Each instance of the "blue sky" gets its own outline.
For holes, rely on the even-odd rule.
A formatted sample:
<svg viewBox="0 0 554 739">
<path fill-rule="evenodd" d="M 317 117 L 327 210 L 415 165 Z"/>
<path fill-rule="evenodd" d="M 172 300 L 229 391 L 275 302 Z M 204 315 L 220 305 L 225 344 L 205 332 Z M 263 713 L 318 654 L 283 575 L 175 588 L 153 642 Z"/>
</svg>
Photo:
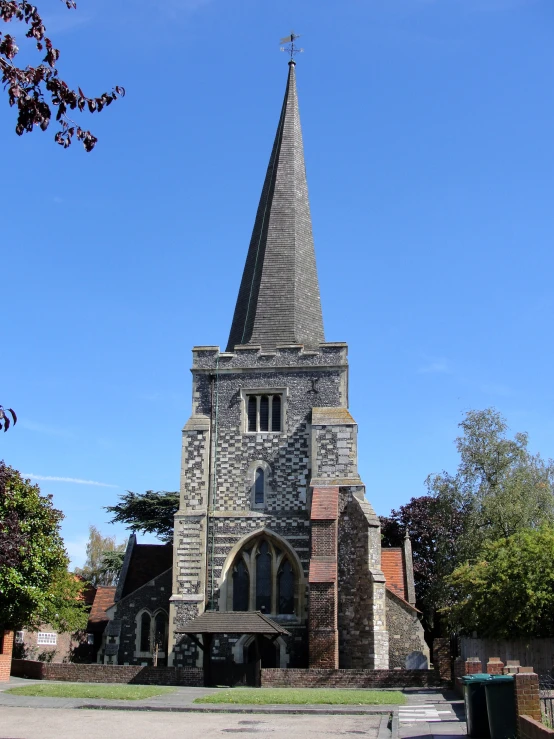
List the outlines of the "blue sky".
<svg viewBox="0 0 554 739">
<path fill-rule="evenodd" d="M 297 75 L 312 214 L 327 340 L 349 342 L 351 411 L 359 424 L 360 466 L 370 500 L 381 515 L 423 493 L 426 475 L 458 464 L 453 441 L 465 410 L 496 406 L 515 430 L 529 431 L 531 449 L 551 457 L 554 440 L 552 336 L 554 249 L 554 5 L 551 0 L 308 0 L 269 2 L 258 0 L 79 1 L 78 11 L 69 13 L 58 0 L 40 0 L 53 41 L 61 50 L 61 75 L 92 96 L 117 83 L 126 87 L 128 96 L 98 116 L 82 116 L 100 140 L 92 155 L 75 145 L 65 152 L 51 141 L 55 131 L 16 138 L 14 113 L 3 99 L 0 116 L 3 203 L 2 244 L 3 303 L 1 403 L 16 408 L 21 422 L 0 438 L 0 456 L 23 473 L 33 474 L 67 516 L 62 529 L 75 565 L 82 562 L 89 523 L 124 537 L 125 530 L 108 525 L 105 510 L 124 490 L 177 490 L 180 464 L 180 431 L 190 412 L 191 346 L 226 342 L 244 260 L 286 82 L 287 66 L 277 40 L 294 29 L 306 51 L 298 58 Z"/>
</svg>

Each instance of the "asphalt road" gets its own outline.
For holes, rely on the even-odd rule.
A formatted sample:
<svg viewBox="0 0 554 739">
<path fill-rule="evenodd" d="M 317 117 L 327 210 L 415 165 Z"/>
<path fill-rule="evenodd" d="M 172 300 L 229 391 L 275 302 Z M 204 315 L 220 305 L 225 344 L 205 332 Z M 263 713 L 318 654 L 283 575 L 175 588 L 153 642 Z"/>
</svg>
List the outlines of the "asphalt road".
<svg viewBox="0 0 554 739">
<path fill-rule="evenodd" d="M 88 739 L 198 739 L 253 738 L 271 736 L 271 739 L 290 739 L 295 736 L 305 739 L 322 739 L 328 737 L 364 737 L 368 739 L 377 739 L 381 717 L 373 715 L 334 715 L 206 714 L 105 710 L 20 708 L 4 706 L 0 708 L 0 739 L 69 739 L 86 737 Z"/>
</svg>

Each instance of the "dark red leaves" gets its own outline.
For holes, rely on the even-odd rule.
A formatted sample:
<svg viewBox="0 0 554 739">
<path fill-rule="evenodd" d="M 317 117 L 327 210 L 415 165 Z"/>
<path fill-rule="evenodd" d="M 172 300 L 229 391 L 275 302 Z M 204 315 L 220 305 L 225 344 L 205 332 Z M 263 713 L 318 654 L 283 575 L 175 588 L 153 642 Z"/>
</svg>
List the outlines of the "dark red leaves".
<svg viewBox="0 0 554 739">
<path fill-rule="evenodd" d="M 13 421 L 13 425 L 17 424 L 17 417 L 15 413 L 12 408 L 5 409 L 0 404 L 0 431 L 3 425 L 4 432 L 7 431 L 11 424 L 9 416 L 6 414 L 6 410 L 11 414 Z"/>
<path fill-rule="evenodd" d="M 67 149 L 75 135 L 89 153 L 94 147 L 98 139 L 88 131 L 84 131 L 68 117 L 68 112 L 78 109 L 80 113 L 87 108 L 90 113 L 99 112 L 118 98 L 125 96 L 125 88 L 118 86 L 96 98 L 87 98 L 80 87 L 76 91 L 71 89 L 66 82 L 60 79 L 55 65 L 61 54 L 45 35 L 46 30 L 36 7 L 25 0 L 0 0 L 0 20 L 7 22 L 14 20 L 23 22 L 29 26 L 25 37 L 35 39 L 37 50 L 46 52 L 41 64 L 36 67 L 17 68 L 13 61 L 19 50 L 12 35 L 0 33 L 0 67 L 1 81 L 7 91 L 9 106 L 18 108 L 18 116 L 15 130 L 18 135 L 32 131 L 36 125 L 44 132 L 50 123 L 52 106 L 57 107 L 56 118 L 61 128 L 55 135 L 55 142 Z M 68 9 L 76 9 L 75 0 L 62 0 Z"/>
</svg>

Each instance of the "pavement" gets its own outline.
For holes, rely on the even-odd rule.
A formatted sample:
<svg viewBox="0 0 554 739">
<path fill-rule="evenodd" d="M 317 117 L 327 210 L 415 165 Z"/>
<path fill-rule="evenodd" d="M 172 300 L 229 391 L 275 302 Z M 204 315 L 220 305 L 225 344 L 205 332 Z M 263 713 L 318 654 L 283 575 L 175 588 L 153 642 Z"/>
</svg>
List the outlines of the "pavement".
<svg viewBox="0 0 554 739">
<path fill-rule="evenodd" d="M 253 705 L 193 704 L 197 697 L 217 692 L 218 688 L 176 688 L 174 692 L 138 701 L 117 701 L 101 699 L 52 698 L 10 695 L 5 692 L 7 688 L 40 681 L 12 678 L 8 683 L 0 683 L 0 739 L 50 739 L 79 736 L 86 730 L 87 739 L 109 739 L 116 736 L 120 739 L 127 737 L 151 739 L 163 728 L 164 739 L 180 736 L 189 739 L 207 739 L 229 733 L 251 734 L 259 737 L 270 733 L 274 739 L 289 739 L 293 731 L 301 732 L 303 739 L 359 734 L 372 739 L 453 739 L 466 734 L 462 702 L 454 694 L 432 690 L 404 690 L 408 702 L 403 706 Z"/>
<path fill-rule="evenodd" d="M 454 739 L 467 735 L 464 711 L 464 702 L 455 694 L 449 691 L 440 692 L 432 691 L 418 691 L 408 695 L 407 703 L 392 714 L 392 739 Z"/>
</svg>

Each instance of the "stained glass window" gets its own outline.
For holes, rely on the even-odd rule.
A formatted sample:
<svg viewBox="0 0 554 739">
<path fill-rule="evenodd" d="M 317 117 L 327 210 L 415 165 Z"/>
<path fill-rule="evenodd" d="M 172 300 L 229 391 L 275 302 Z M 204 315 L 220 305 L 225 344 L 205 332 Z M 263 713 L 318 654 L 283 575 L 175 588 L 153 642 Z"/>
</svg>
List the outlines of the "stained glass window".
<svg viewBox="0 0 554 739">
<path fill-rule="evenodd" d="M 261 467 L 256 470 L 255 483 L 255 489 L 254 500 L 255 504 L 264 504 L 264 471 Z"/>
<path fill-rule="evenodd" d="M 271 613 L 271 570 L 272 560 L 267 541 L 263 540 L 258 551 L 256 565 L 256 609 L 267 613 Z"/>
<path fill-rule="evenodd" d="M 140 652 L 151 652 L 151 639 L 150 634 L 151 622 L 151 618 L 149 614 L 145 612 L 141 615 L 140 630 Z"/>
<path fill-rule="evenodd" d="M 250 580 L 248 571 L 244 560 L 241 558 L 234 569 L 233 576 L 233 611 L 249 611 L 249 596 Z"/>
<path fill-rule="evenodd" d="M 282 614 L 290 614 L 294 613 L 294 573 L 291 565 L 289 561 L 285 560 L 280 569 L 278 576 L 278 612 Z"/>
</svg>

